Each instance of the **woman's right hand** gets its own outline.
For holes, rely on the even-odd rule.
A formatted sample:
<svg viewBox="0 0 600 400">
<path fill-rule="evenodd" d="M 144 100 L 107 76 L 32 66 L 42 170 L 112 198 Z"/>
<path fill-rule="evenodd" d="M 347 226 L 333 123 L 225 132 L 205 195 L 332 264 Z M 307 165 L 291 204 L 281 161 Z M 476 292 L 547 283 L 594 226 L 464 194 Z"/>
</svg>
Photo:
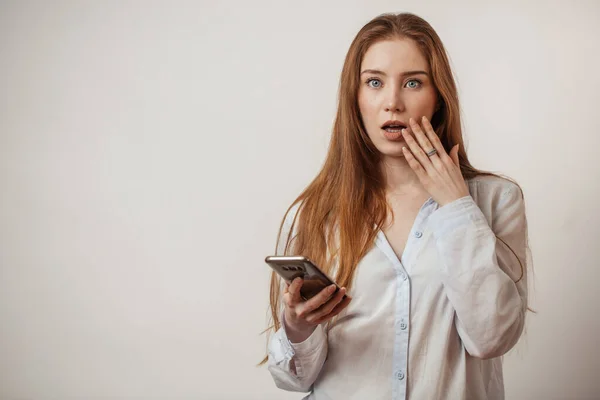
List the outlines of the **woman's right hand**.
<svg viewBox="0 0 600 400">
<path fill-rule="evenodd" d="M 298 343 L 302 342 L 308 338 L 320 323 L 326 322 L 338 314 L 350 303 L 351 297 L 347 296 L 343 298 L 346 293 L 346 288 L 342 288 L 334 295 L 335 285 L 331 285 L 323 289 L 316 295 L 308 300 L 302 299 L 300 292 L 303 282 L 303 278 L 296 278 L 288 285 L 284 291 L 283 300 L 285 308 L 285 326 L 288 339 L 293 343 Z"/>
</svg>

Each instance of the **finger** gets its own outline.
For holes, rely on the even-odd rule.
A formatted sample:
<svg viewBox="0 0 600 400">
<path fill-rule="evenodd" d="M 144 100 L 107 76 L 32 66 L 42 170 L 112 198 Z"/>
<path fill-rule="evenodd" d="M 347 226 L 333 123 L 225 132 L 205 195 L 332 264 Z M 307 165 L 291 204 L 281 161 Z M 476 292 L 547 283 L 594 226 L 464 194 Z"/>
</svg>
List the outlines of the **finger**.
<svg viewBox="0 0 600 400">
<path fill-rule="evenodd" d="M 423 185 L 428 179 L 428 175 L 426 170 L 422 166 L 419 161 L 418 161 L 407 147 L 403 147 L 402 149 L 405 157 L 409 165 L 415 172 L 418 177 Z"/>
<path fill-rule="evenodd" d="M 408 129 L 403 129 L 402 132 L 403 136 L 411 151 L 415 158 L 420 162 L 424 169 L 431 172 L 434 168 L 429 157 L 425 153 L 421 146 L 413 136 L 409 133 Z M 410 130 L 416 137 L 416 130 L 420 128 L 416 124 L 412 118 L 410 118 Z"/>
<path fill-rule="evenodd" d="M 427 128 L 425 125 L 426 117 L 423 115 L 422 120 L 423 127 L 419 126 L 419 124 L 414 120 L 416 128 L 417 129 L 413 129 L 414 134 L 417 141 L 426 154 L 431 151 L 435 149 L 437 151 L 432 144 L 429 139 L 426 133 L 429 127 L 431 130 L 433 129 L 430 124 Z M 431 156 L 428 156 L 433 164 L 438 158 L 437 153 Z"/>
<path fill-rule="evenodd" d="M 332 312 L 333 309 L 341 302 L 343 298 L 346 293 L 346 288 L 341 288 L 338 292 L 323 305 L 319 308 L 307 316 L 306 321 L 311 322 L 317 320 L 326 315 Z"/>
<path fill-rule="evenodd" d="M 303 284 L 303 279 L 300 277 L 298 277 L 293 280 L 288 289 L 289 293 L 291 296 L 291 304 L 296 304 L 302 302 L 302 299 L 300 294 L 300 290 Z"/>
<path fill-rule="evenodd" d="M 348 306 L 352 299 L 350 296 L 348 296 L 339 303 L 337 305 L 330 313 L 322 317 L 318 320 L 313 323 L 319 324 L 328 320 L 334 317 L 340 313 Z"/>
<path fill-rule="evenodd" d="M 460 166 L 459 161 L 458 154 L 459 148 L 459 144 L 457 144 L 451 149 L 450 153 L 450 157 L 454 163 L 457 167 Z"/>
<path fill-rule="evenodd" d="M 429 120 L 425 117 L 423 117 L 423 124 L 428 137 L 433 147 L 437 150 L 437 154 L 441 160 L 445 162 L 448 161 L 448 154 L 442 144 L 438 136 L 435 132 Z"/>
<path fill-rule="evenodd" d="M 425 151 L 426 155 L 433 150 L 437 152 L 430 156 L 428 156 L 434 166 L 439 170 L 445 166 L 441 159 L 441 155 L 446 152 L 441 145 L 438 138 L 438 141 L 441 148 L 441 152 L 433 143 L 431 139 L 433 137 L 437 138 L 437 135 L 426 117 L 427 116 L 423 116 L 421 121 L 422 123 L 422 132 L 416 135 L 417 139 L 422 147 Z"/>
<path fill-rule="evenodd" d="M 335 284 L 333 284 L 323 289 L 316 295 L 307 301 L 306 302 L 304 310 L 303 310 L 306 315 L 322 306 L 322 305 L 326 303 L 333 294 L 336 288 Z"/>
</svg>

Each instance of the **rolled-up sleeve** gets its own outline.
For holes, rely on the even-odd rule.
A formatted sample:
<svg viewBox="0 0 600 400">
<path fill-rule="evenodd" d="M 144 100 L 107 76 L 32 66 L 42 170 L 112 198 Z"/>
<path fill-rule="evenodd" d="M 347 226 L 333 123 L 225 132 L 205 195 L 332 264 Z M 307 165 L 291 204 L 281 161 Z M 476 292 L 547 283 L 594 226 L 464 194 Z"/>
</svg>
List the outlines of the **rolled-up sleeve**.
<svg viewBox="0 0 600 400">
<path fill-rule="evenodd" d="M 282 322 L 282 327 L 273 335 L 270 338 L 268 348 L 268 368 L 275 382 L 276 386 L 282 389 L 291 391 L 306 392 L 310 391 L 313 384 L 322 368 L 327 355 L 327 337 L 325 329 L 322 325 L 318 325 L 313 333 L 304 341 L 300 343 L 291 343 L 288 338 L 285 329 L 285 324 Z"/>
<path fill-rule="evenodd" d="M 440 271 L 446 294 L 455 311 L 457 330 L 467 352 L 474 357 L 489 358 L 503 355 L 515 345 L 523 330 L 527 305 L 527 273 L 526 268 L 527 226 L 523 196 L 516 184 L 503 189 L 491 208 L 493 218 L 489 223 L 472 196 L 463 197 L 438 209 L 431 216 L 430 223 L 441 260 Z"/>
</svg>

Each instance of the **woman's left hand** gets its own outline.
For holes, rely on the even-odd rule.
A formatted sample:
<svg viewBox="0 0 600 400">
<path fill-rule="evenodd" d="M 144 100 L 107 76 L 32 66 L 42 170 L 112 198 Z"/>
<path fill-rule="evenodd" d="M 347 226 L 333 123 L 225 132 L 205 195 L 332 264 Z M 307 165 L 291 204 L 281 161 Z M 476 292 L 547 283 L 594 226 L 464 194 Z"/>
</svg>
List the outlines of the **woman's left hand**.
<svg viewBox="0 0 600 400">
<path fill-rule="evenodd" d="M 441 207 L 460 198 L 470 195 L 467 185 L 460 170 L 458 155 L 458 144 L 453 147 L 448 155 L 429 121 L 424 116 L 422 120 L 423 130 L 414 119 L 410 118 L 409 122 L 410 126 L 402 131 L 403 136 L 409 147 L 403 147 L 403 152 L 408 163 L 415 172 L 422 184 L 432 197 Z M 438 151 L 429 158 L 426 153 L 433 149 Z M 414 139 L 410 134 L 410 130 L 414 135 Z"/>
</svg>

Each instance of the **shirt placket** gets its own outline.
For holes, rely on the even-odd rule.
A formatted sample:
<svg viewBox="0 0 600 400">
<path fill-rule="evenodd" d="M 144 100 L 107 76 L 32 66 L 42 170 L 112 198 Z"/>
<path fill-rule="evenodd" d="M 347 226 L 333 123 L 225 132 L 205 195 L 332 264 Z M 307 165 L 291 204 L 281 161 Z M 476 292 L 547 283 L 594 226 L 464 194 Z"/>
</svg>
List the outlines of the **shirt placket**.
<svg viewBox="0 0 600 400">
<path fill-rule="evenodd" d="M 409 338 L 409 329 L 408 322 L 410 318 L 410 280 L 407 272 L 401 263 L 398 263 L 396 270 L 397 274 L 397 283 L 395 325 L 394 362 L 394 399 L 406 399 L 407 385 L 408 344 Z"/>
<path fill-rule="evenodd" d="M 410 265 L 411 254 L 415 251 L 419 244 L 419 240 L 423 237 L 423 231 L 424 221 L 433 202 L 430 200 L 424 204 L 417 217 L 406 244 L 404 253 L 400 261 L 391 247 L 384 234 L 380 235 L 380 242 L 384 251 L 393 263 L 396 274 L 397 288 L 395 310 L 395 321 L 394 323 L 395 331 L 393 367 L 393 383 L 392 394 L 394 400 L 406 399 L 407 391 L 407 378 L 409 335 L 410 329 L 409 323 L 410 319 L 410 304 L 411 282 L 405 265 Z"/>
<path fill-rule="evenodd" d="M 391 261 L 396 273 L 396 288 L 394 322 L 394 327 L 395 331 L 394 340 L 392 382 L 392 398 L 395 400 L 406 399 L 406 392 L 409 328 L 408 323 L 410 315 L 410 280 L 406 271 L 382 232 L 379 233 L 378 244 L 381 249 Z"/>
</svg>

